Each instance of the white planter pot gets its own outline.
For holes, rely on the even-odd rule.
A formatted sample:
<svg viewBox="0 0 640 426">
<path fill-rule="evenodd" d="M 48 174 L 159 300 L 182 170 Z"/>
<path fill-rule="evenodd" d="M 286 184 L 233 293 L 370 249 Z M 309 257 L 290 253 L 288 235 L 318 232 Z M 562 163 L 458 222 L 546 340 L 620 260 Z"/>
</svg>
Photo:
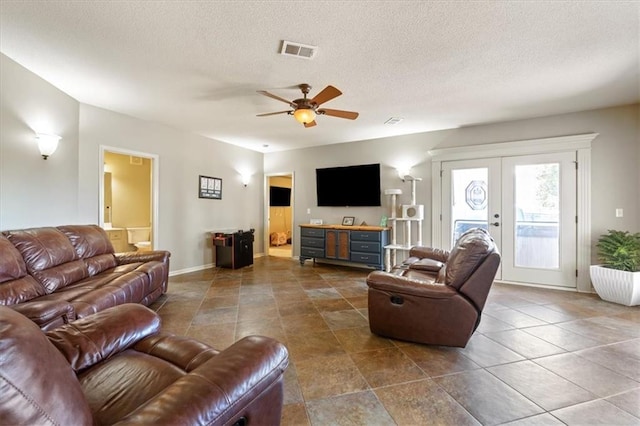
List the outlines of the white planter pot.
<svg viewBox="0 0 640 426">
<path fill-rule="evenodd" d="M 624 271 L 608 268 L 598 265 L 592 265 L 590 268 L 590 274 L 592 283 L 598 295 L 604 300 L 621 304 L 628 306 L 640 305 L 640 272 L 632 272 Z"/>
</svg>

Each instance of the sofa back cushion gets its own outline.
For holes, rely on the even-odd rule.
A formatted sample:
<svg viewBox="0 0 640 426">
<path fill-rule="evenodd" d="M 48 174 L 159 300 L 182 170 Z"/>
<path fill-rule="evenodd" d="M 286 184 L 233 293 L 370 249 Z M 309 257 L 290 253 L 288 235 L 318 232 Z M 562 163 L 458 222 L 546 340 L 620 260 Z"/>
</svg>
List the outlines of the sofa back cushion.
<svg viewBox="0 0 640 426">
<path fill-rule="evenodd" d="M 445 283 L 457 289 L 459 289 L 484 260 L 491 253 L 495 250 L 495 245 L 493 240 L 485 230 L 480 228 L 474 228 L 465 232 L 458 240 L 449 255 L 446 265 L 446 274 Z"/>
<path fill-rule="evenodd" d="M 41 425 L 47 424 L 58 425 L 93 425 L 92 415 L 81 387 L 70 365 L 63 356 L 49 341 L 46 336 L 35 323 L 9 308 L 0 306 L 0 371 L 0 424 Z"/>
<path fill-rule="evenodd" d="M 30 229 L 4 232 L 8 239 L 22 255 L 28 271 L 49 293 L 78 281 L 88 276 L 88 270 L 83 261 L 78 259 L 75 251 L 69 239 L 60 231 L 52 227 Z"/>
<path fill-rule="evenodd" d="M 5 236 L 0 235 L 0 305 L 10 305 L 20 303 L 46 294 L 45 288 L 35 281 L 27 272 L 26 265 L 20 253 Z"/>
<path fill-rule="evenodd" d="M 105 270 L 117 266 L 117 262 L 114 254 L 114 249 L 106 232 L 100 227 L 96 225 L 67 225 L 56 228 L 65 234 L 70 241 L 75 250 L 77 257 L 84 260 L 90 276 L 95 275 Z"/>
</svg>

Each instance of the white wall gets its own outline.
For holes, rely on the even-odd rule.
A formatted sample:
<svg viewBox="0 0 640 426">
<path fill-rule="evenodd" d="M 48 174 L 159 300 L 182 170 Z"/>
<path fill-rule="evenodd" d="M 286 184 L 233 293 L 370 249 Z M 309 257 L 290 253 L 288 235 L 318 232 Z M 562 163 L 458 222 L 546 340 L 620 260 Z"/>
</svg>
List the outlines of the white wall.
<svg viewBox="0 0 640 426">
<path fill-rule="evenodd" d="M 263 235 L 263 188 L 257 177 L 262 177 L 263 154 L 259 153 L 158 124 L 137 119 L 92 106 L 80 104 L 80 167 L 79 174 L 82 184 L 79 195 L 81 222 L 99 222 L 99 155 L 100 145 L 159 155 L 159 215 L 156 221 L 159 231 L 159 239 L 153 243 L 155 247 L 171 251 L 171 271 L 189 270 L 213 263 L 214 252 L 208 232 L 219 230 L 255 228 L 257 237 Z M 222 200 L 215 200 L 198 198 L 199 175 L 222 178 Z M 248 171 L 254 176 L 247 188 L 241 183 L 240 171 Z M 256 239 L 253 253 L 262 253 L 264 249 L 261 237 Z"/>
<path fill-rule="evenodd" d="M 431 149 L 595 132 L 601 133 L 592 143 L 592 238 L 611 228 L 640 232 L 640 136 L 639 131 L 640 107 L 635 105 L 412 135 L 274 153 L 265 155 L 174 129 L 79 103 L 0 53 L 0 230 L 72 223 L 99 223 L 99 146 L 104 145 L 159 155 L 160 168 L 160 232 L 158 247 L 172 251 L 172 271 L 196 268 L 212 263 L 213 251 L 205 232 L 231 228 L 255 228 L 257 237 L 263 235 L 264 199 L 262 175 L 294 171 L 296 179 L 295 191 L 294 240 L 298 250 L 297 225 L 318 217 L 329 223 L 339 223 L 343 216 L 356 216 L 356 223 L 378 224 L 381 216 L 389 214 L 388 197 L 383 197 L 383 206 L 378 208 L 317 208 L 315 192 L 315 168 L 359 164 L 382 163 L 382 189 L 399 188 L 404 191 L 399 203 L 408 203 L 411 185 L 398 179 L 395 168 L 404 164 L 413 166 L 413 174 L 424 179 L 418 186 L 418 204 L 425 204 L 427 213 L 423 235 L 425 244 L 430 243 L 429 213 L 431 164 L 427 151 Z M 197 199 L 197 178 L 200 174 L 223 178 L 223 200 Z M 56 133 L 63 137 L 57 152 L 46 161 L 41 160 L 34 137 L 35 130 Z M 252 182 L 245 189 L 238 172 L 246 170 L 253 174 Z M 264 253 L 262 238 L 256 238 L 255 253 Z M 624 208 L 624 218 L 615 218 L 615 208 Z"/>
<path fill-rule="evenodd" d="M 213 263 L 214 252 L 207 231 L 256 228 L 256 235 L 263 236 L 263 156 L 259 153 L 181 131 L 79 103 L 0 53 L 0 230 L 79 223 L 99 223 L 100 144 L 158 155 L 160 167 L 159 188 L 160 192 L 159 237 L 156 247 L 172 251 L 171 272 L 197 269 Z M 223 200 L 198 199 L 198 178 L 200 174 L 223 178 Z M 54 133 L 63 136 L 58 149 L 46 162 L 40 156 L 35 139 L 35 130 Z M 240 171 L 254 174 L 251 183 L 245 188 L 240 179 Z M 263 241 L 258 237 L 253 251 L 258 254 L 264 252 Z"/>
<path fill-rule="evenodd" d="M 76 223 L 78 219 L 78 102 L 21 66 L 4 55 L 0 54 L 0 230 L 16 229 L 49 225 Z M 62 137 L 57 151 L 45 161 L 39 154 L 35 132 L 56 134 Z"/>
<path fill-rule="evenodd" d="M 640 105 L 632 105 L 517 121 L 476 126 L 397 137 L 266 154 L 264 163 L 265 173 L 271 173 L 283 170 L 293 170 L 296 177 L 294 222 L 296 237 L 299 223 L 308 223 L 310 218 L 321 218 L 327 223 L 340 223 L 342 216 L 356 216 L 356 223 L 365 220 L 370 224 L 376 224 L 382 214 L 389 214 L 388 197 L 383 198 L 383 208 L 335 208 L 317 207 L 315 191 L 315 168 L 380 162 L 382 166 L 381 186 L 383 190 L 389 188 L 402 188 L 403 194 L 399 200 L 399 204 L 407 204 L 410 198 L 410 183 L 402 183 L 395 173 L 394 166 L 404 162 L 413 164 L 413 175 L 424 178 L 418 185 L 417 204 L 425 204 L 427 211 L 423 231 L 423 243 L 431 244 L 429 207 L 431 196 L 431 164 L 427 151 L 432 149 L 541 138 L 595 132 L 600 133 L 592 145 L 592 240 L 597 239 L 598 235 L 612 228 L 640 232 L 640 192 L 638 184 L 640 177 Z M 624 208 L 624 218 L 615 218 L 615 208 Z M 295 254 L 299 254 L 299 240 L 295 239 Z M 306 215 L 306 208 L 311 208 L 312 214 Z"/>
</svg>

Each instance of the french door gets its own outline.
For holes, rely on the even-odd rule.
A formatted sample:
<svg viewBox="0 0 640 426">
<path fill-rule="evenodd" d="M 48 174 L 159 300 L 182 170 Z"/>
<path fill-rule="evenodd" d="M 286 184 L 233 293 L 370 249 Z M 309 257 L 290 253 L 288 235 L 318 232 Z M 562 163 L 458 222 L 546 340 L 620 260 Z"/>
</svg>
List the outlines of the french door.
<svg viewBox="0 0 640 426">
<path fill-rule="evenodd" d="M 442 245 L 449 250 L 462 233 L 471 228 L 478 227 L 486 229 L 494 239 L 501 253 L 502 261 L 496 279 L 504 281 L 576 288 L 576 151 L 567 152 L 442 162 Z"/>
</svg>

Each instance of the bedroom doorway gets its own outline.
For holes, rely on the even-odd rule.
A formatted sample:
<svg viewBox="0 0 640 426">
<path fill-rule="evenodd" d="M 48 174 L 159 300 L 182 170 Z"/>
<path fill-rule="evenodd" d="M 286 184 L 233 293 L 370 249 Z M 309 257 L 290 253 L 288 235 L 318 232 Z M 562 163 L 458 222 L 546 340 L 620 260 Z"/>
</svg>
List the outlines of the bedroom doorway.
<svg viewBox="0 0 640 426">
<path fill-rule="evenodd" d="M 267 228 L 267 238 L 266 245 L 268 248 L 268 256 L 291 258 L 293 252 L 292 248 L 293 224 L 293 174 L 285 174 L 266 175 L 266 194 Z"/>
</svg>

